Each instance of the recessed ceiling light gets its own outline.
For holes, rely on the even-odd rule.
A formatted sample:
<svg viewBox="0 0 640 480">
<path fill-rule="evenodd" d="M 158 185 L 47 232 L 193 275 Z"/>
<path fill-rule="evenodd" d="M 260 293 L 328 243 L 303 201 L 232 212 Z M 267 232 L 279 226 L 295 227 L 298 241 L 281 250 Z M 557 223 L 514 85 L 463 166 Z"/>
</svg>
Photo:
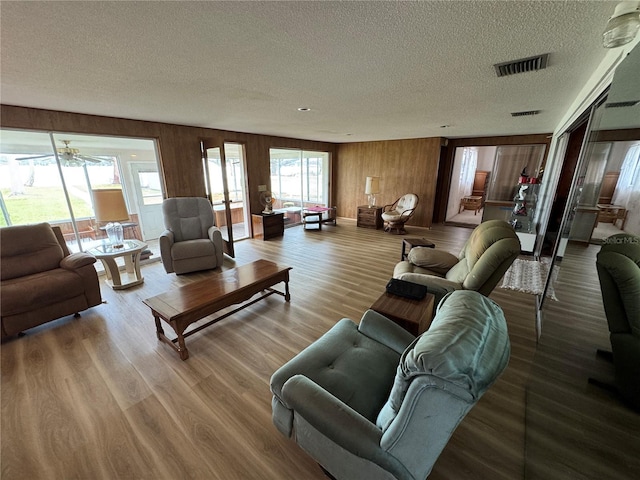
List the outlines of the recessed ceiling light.
<svg viewBox="0 0 640 480">
<path fill-rule="evenodd" d="M 451 126 L 449 125 L 441 125 L 440 128 L 448 128 Z"/>
<path fill-rule="evenodd" d="M 297 110 L 301 112 L 307 112 L 311 110 L 309 107 L 299 107 Z"/>
</svg>

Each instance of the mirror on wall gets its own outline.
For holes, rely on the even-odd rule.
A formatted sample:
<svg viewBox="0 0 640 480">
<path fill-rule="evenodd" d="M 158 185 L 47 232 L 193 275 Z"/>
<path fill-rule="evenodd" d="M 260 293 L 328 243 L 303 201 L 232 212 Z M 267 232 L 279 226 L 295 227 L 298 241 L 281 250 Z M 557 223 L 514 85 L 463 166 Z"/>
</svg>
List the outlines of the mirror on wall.
<svg viewBox="0 0 640 480">
<path fill-rule="evenodd" d="M 596 354 L 597 350 L 610 347 L 609 334 L 595 262 L 603 238 L 622 231 L 640 236 L 640 82 L 640 45 L 636 47 L 616 69 L 611 86 L 563 136 L 566 148 L 562 168 L 569 177 L 563 189 L 556 189 L 556 200 L 566 196 L 566 203 L 553 246 L 552 264 L 543 296 L 538 297 L 539 340 L 526 386 L 525 439 L 525 480 L 572 478 L 633 478 L 625 473 L 633 470 L 633 463 L 626 460 L 635 454 L 632 438 L 625 430 L 637 414 L 626 407 L 614 393 L 589 384 L 588 378 L 595 378 L 610 384 L 615 376 L 612 364 Z M 601 445 L 592 442 L 600 435 L 609 440 Z M 554 300 L 546 295 L 550 292 L 555 294 Z M 586 454 L 576 455 L 579 448 Z"/>
<path fill-rule="evenodd" d="M 552 258 L 554 269 L 550 267 L 544 294 L 539 300 L 540 310 L 548 299 L 547 292 L 554 287 L 553 282 L 562 277 L 557 273 L 568 246 L 585 247 L 591 244 L 601 244 L 608 236 L 623 232 L 640 235 L 640 88 L 637 80 L 640 70 L 640 47 L 636 46 L 617 68 L 610 89 L 592 105 L 583 143 L 562 219 Z"/>
</svg>

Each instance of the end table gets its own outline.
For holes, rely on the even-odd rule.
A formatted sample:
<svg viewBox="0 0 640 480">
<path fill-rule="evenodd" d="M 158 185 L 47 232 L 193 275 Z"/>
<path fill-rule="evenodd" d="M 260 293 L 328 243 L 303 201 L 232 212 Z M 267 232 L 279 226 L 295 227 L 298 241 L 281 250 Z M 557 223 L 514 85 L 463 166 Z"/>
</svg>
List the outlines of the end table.
<svg viewBox="0 0 640 480">
<path fill-rule="evenodd" d="M 138 240 L 130 239 L 124 241 L 122 247 L 116 248 L 105 242 L 101 245 L 87 251 L 103 263 L 107 279 L 107 283 L 115 290 L 124 289 L 144 283 L 144 278 L 140 271 L 140 258 L 142 251 L 147 248 L 147 244 Z M 119 267 L 115 260 L 119 257 L 123 257 L 128 280 L 124 284 L 120 274 Z"/>
<path fill-rule="evenodd" d="M 366 205 L 362 206 L 357 206 L 357 227 L 361 227 L 378 229 L 382 228 L 383 224 L 381 215 L 384 207 L 380 206 L 371 206 Z"/>
<path fill-rule="evenodd" d="M 429 328 L 433 319 L 435 296 L 428 293 L 423 300 L 415 300 L 402 297 L 384 292 L 370 308 L 375 311 L 387 317 L 417 337 Z"/>
<path fill-rule="evenodd" d="M 432 242 L 424 238 L 407 238 L 403 239 L 401 255 L 401 262 L 407 259 L 409 251 L 414 247 L 424 247 L 435 248 L 435 244 Z"/>
</svg>

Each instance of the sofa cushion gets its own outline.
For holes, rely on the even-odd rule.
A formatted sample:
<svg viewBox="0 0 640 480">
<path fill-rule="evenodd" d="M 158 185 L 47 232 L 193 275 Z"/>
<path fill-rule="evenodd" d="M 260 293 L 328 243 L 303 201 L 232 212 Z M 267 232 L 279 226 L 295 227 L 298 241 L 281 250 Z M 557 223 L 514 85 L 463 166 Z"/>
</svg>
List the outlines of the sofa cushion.
<svg viewBox="0 0 640 480">
<path fill-rule="evenodd" d="M 383 220 L 388 221 L 398 221 L 402 219 L 402 214 L 396 210 L 389 210 L 391 211 L 383 212 L 381 216 Z"/>
<path fill-rule="evenodd" d="M 0 228 L 1 260 L 0 278 L 2 281 L 58 268 L 63 256 L 63 251 L 51 227 L 47 222 L 35 225 L 25 225 Z"/>
<path fill-rule="evenodd" d="M 432 248 L 424 247 L 413 247 L 408 254 L 408 260 L 413 264 L 420 267 L 426 268 L 439 274 L 444 275 L 455 265 L 458 263 L 459 259 L 449 252 Z"/>
<path fill-rule="evenodd" d="M 400 355 L 388 347 L 360 333 L 357 324 L 348 319 L 342 319 L 319 339 L 275 372 L 271 379 L 271 390 L 283 405 L 288 406 L 283 399 L 282 390 L 287 380 L 298 374 L 304 375 L 366 418 L 373 422 L 388 396 Z"/>
<path fill-rule="evenodd" d="M 174 261 L 202 257 L 215 257 L 216 251 L 214 244 L 208 239 L 200 239 L 188 240 L 174 243 L 171 249 L 171 256 Z"/>
<path fill-rule="evenodd" d="M 37 309 L 44 306 L 59 303 L 65 300 L 84 294 L 85 289 L 82 276 L 61 268 L 60 268 L 7 280 L 2 282 L 2 294 L 0 298 L 2 317 L 19 314 Z"/>
</svg>

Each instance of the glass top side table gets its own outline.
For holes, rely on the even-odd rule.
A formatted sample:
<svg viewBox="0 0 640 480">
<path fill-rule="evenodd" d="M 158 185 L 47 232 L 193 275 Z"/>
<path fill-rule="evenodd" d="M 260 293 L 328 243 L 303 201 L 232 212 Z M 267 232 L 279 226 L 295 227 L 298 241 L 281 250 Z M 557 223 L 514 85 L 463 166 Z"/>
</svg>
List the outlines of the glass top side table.
<svg viewBox="0 0 640 480">
<path fill-rule="evenodd" d="M 133 239 L 128 239 L 123 242 L 123 247 L 114 247 L 106 242 L 87 251 L 103 263 L 107 279 L 107 283 L 115 290 L 125 289 L 144 283 L 144 278 L 140 271 L 140 258 L 142 251 L 147 248 L 147 244 L 141 241 Z M 122 278 L 119 265 L 115 260 L 120 257 L 124 259 L 126 278 Z"/>
</svg>

